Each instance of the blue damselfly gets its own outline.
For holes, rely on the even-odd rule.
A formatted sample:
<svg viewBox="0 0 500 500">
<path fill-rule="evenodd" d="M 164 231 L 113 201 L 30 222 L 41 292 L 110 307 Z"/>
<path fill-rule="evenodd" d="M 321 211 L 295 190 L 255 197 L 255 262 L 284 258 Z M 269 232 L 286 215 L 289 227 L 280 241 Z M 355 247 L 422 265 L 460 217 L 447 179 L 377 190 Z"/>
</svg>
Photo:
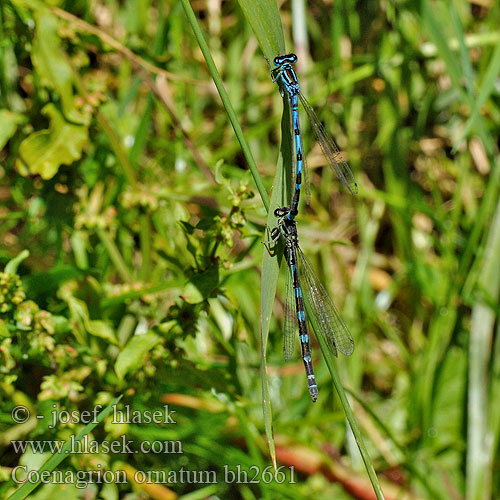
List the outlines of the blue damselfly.
<svg viewBox="0 0 500 500">
<path fill-rule="evenodd" d="M 303 174 L 306 187 L 306 193 L 308 193 L 307 170 L 303 153 L 302 138 L 299 119 L 298 106 L 299 99 L 307 114 L 312 128 L 325 155 L 340 181 L 352 195 L 357 193 L 358 187 L 351 169 L 344 159 L 342 154 L 332 137 L 327 132 L 311 106 L 301 92 L 297 77 L 292 65 L 297 61 L 297 57 L 294 53 L 275 57 L 273 61 L 275 67 L 270 69 L 273 82 L 280 82 L 282 95 L 286 92 L 291 106 L 293 132 L 295 136 L 295 159 L 296 163 L 295 176 L 295 188 L 289 213 L 286 218 L 293 219 L 297 215 Z"/>
<path fill-rule="evenodd" d="M 299 336 L 310 396 L 313 402 L 317 401 L 318 391 L 312 363 L 304 302 L 303 289 L 311 312 L 315 318 L 315 334 L 322 339 L 330 352 L 337 357 L 337 350 L 346 355 L 352 354 L 354 347 L 354 342 L 350 333 L 328 293 L 314 272 L 310 263 L 301 250 L 299 245 L 296 222 L 293 218 L 289 218 L 290 207 L 275 209 L 274 214 L 278 220 L 278 225 L 271 230 L 271 242 L 277 242 L 281 237 L 284 244 L 284 252 L 289 271 L 287 275 L 285 295 L 283 351 L 285 360 L 289 360 L 294 350 L 296 327 L 298 323 Z"/>
</svg>

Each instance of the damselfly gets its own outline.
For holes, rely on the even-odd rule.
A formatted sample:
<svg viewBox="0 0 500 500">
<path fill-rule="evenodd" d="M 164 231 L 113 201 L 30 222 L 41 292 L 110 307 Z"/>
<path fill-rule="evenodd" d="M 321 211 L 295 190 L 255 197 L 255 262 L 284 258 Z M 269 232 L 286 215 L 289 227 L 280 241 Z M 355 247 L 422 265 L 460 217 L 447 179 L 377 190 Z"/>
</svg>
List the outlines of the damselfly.
<svg viewBox="0 0 500 500">
<path fill-rule="evenodd" d="M 293 218 L 289 218 L 290 207 L 275 209 L 274 214 L 278 219 L 278 226 L 271 230 L 271 242 L 277 242 L 281 236 L 283 240 L 285 256 L 289 270 L 287 277 L 285 295 L 283 352 L 285 361 L 289 360 L 293 353 L 295 340 L 296 324 L 298 324 L 299 336 L 310 396 L 313 402 L 317 401 L 318 391 L 312 364 L 306 315 L 304 304 L 303 289 L 311 312 L 314 316 L 315 334 L 322 339 L 330 352 L 337 357 L 337 350 L 346 355 L 352 354 L 354 347 L 354 342 L 350 333 L 328 293 L 315 274 L 310 263 L 299 247 L 296 222 Z"/>
<path fill-rule="evenodd" d="M 300 195 L 303 172 L 306 186 L 306 193 L 308 192 L 307 173 L 303 151 L 298 109 L 298 101 L 299 99 L 307 114 L 313 130 L 326 158 L 340 181 L 352 195 L 357 193 L 358 187 L 353 174 L 350 168 L 332 137 L 327 132 L 315 112 L 301 92 L 297 77 L 292 65 L 298 60 L 296 54 L 289 54 L 275 57 L 273 61 L 275 67 L 270 69 L 273 82 L 280 81 L 283 96 L 285 91 L 290 103 L 293 129 L 295 137 L 296 168 L 295 175 L 295 189 L 289 213 L 287 215 L 287 219 L 294 219 L 298 212 L 298 206 Z"/>
</svg>

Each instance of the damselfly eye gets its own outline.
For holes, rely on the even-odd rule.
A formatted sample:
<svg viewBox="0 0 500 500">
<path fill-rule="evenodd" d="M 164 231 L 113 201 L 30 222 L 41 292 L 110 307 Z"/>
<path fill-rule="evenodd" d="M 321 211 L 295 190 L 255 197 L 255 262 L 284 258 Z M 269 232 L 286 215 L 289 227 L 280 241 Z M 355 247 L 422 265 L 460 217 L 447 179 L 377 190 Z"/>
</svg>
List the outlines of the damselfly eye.
<svg viewBox="0 0 500 500">
<path fill-rule="evenodd" d="M 295 63 L 297 60 L 297 56 L 295 54 L 291 53 L 289 56 L 289 60 L 291 63 Z"/>
<path fill-rule="evenodd" d="M 275 57 L 273 61 L 274 64 L 276 65 L 280 65 L 281 63 L 281 58 L 279 57 Z"/>
</svg>

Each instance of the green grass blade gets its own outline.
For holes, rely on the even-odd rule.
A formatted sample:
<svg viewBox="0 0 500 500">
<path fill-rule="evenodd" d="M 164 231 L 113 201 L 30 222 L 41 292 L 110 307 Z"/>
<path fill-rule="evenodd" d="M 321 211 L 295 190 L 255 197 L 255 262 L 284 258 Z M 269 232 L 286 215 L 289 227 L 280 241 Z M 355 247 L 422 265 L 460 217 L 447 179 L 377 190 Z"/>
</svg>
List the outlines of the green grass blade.
<svg viewBox="0 0 500 500">
<path fill-rule="evenodd" d="M 461 81 L 463 74 L 456 56 L 451 49 L 445 37 L 434 12 L 428 0 L 424 0 L 421 4 L 422 8 L 422 23 L 425 28 L 433 40 L 437 48 L 438 53 L 445 63 L 454 87 L 458 90 L 463 92 Z"/>
<path fill-rule="evenodd" d="M 274 209 L 285 204 L 286 187 L 289 183 L 283 181 L 285 175 L 283 165 L 291 165 L 291 144 L 288 103 L 285 99 L 285 106 L 282 124 L 283 131 L 282 152 L 279 158 L 271 201 L 271 210 L 269 210 L 269 202 L 256 166 L 222 82 L 188 0 L 181 0 L 182 4 L 199 44 L 241 146 L 268 213 L 268 225 L 275 225 L 275 219 L 273 213 Z M 263 255 L 261 290 L 261 363 L 264 424 L 272 461 L 276 468 L 276 458 L 272 428 L 272 416 L 267 374 L 266 352 L 269 327 L 279 274 L 280 259 L 275 256 L 269 255 L 268 249 L 264 248 Z M 284 52 L 284 39 L 283 30 L 276 2 L 272 0 L 263 0 L 258 2 L 245 0 L 238 1 L 246 17 L 254 32 L 265 57 L 270 60 L 277 54 Z"/>
<path fill-rule="evenodd" d="M 256 37 L 260 47 L 266 58 L 270 61 L 277 55 L 285 53 L 285 46 L 283 29 L 276 0 L 237 0 Z"/>
<path fill-rule="evenodd" d="M 256 164 L 237 118 L 218 71 L 216 67 L 207 44 L 192 8 L 188 0 L 180 0 L 186 14 L 188 21 L 191 26 L 207 64 L 209 70 L 220 96 L 227 113 L 232 126 L 239 142 L 249 167 L 266 210 L 269 210 L 269 199 Z"/>
<path fill-rule="evenodd" d="M 320 336 L 316 336 L 329 371 L 331 375 L 333 383 L 342 405 L 345 414 L 356 441 L 359 450 L 377 499 L 380 500 L 386 500 L 382 491 L 374 468 L 372 464 L 362 437 L 361 432 L 355 418 L 351 407 L 347 399 L 347 396 L 339 377 L 338 373 L 327 345 L 324 343 L 324 339 Z M 317 331 L 316 319 L 313 314 L 305 294 L 304 299 L 304 303 L 309 320 L 314 330 Z"/>
<path fill-rule="evenodd" d="M 480 301 L 472 307 L 472 319 L 469 343 L 468 430 L 467 466 L 466 474 L 468 500 L 485 500 L 490 497 L 494 449 L 490 450 L 492 443 L 492 437 L 488 431 L 492 424 L 488 422 L 488 403 L 490 372 L 490 359 L 495 319 L 495 313 L 484 301 Z M 490 229 L 482 267 L 478 282 L 478 287 L 489 299 L 497 303 L 500 287 L 500 272 L 498 264 L 498 255 L 500 255 L 500 201 Z"/>
<path fill-rule="evenodd" d="M 281 245 L 271 246 L 274 251 L 270 254 L 268 245 L 264 245 L 263 256 L 261 286 L 261 361 L 262 397 L 265 431 L 272 460 L 276 468 L 276 459 L 272 426 L 272 416 L 267 374 L 266 349 L 270 323 L 276 291 L 283 249 Z M 291 151 L 291 135 L 289 119 L 290 111 L 288 101 L 285 97 L 284 101 L 284 108 L 281 125 L 282 131 L 282 141 L 271 199 L 271 207 L 269 211 L 266 224 L 270 229 L 276 226 L 276 218 L 273 213 L 275 208 L 287 205 L 289 197 L 289 188 L 291 180 L 291 172 L 290 168 L 292 164 Z M 265 232 L 265 240 L 269 239 L 269 231 Z"/>
<path fill-rule="evenodd" d="M 429 475 L 431 471 L 426 463 L 415 463 L 408 448 L 399 442 L 394 433 L 386 424 L 383 420 L 376 415 L 371 406 L 356 394 L 348 389 L 346 389 L 347 393 L 360 405 L 404 457 L 404 461 L 400 465 L 413 475 L 419 481 L 422 486 L 429 494 L 428 498 L 436 500 L 449 500 L 448 492 L 437 489 L 433 484 L 428 481 Z"/>
<path fill-rule="evenodd" d="M 462 69 L 464 74 L 467 91 L 471 95 L 473 92 L 473 71 L 471 62 L 468 53 L 466 45 L 464 33 L 462 27 L 455 3 L 450 1 L 450 10 L 452 22 L 456 33 L 459 49 Z"/>
<path fill-rule="evenodd" d="M 495 48 L 489 65 L 480 87 L 479 93 L 475 101 L 474 107 L 461 135 L 460 136 L 455 145 L 452 152 L 455 153 L 460 144 L 470 132 L 476 124 L 483 106 L 484 105 L 494 89 L 494 86 L 500 72 L 500 43 L 498 43 Z"/>
<path fill-rule="evenodd" d="M 492 439 L 492 444 L 490 450 L 490 455 L 489 460 L 493 463 L 495 450 L 498 450 L 500 439 L 500 420 L 497 415 L 500 415 L 500 322 L 497 326 L 495 338 L 496 338 L 492 356 L 491 377 L 491 389 L 489 395 L 490 406 L 489 411 L 489 432 Z"/>
<path fill-rule="evenodd" d="M 41 477 L 43 472 L 47 471 L 51 472 L 66 458 L 70 455 L 69 451 L 71 448 L 72 444 L 71 440 L 68 440 L 61 451 L 51 456 L 39 469 L 39 477 Z M 113 400 L 98 416 L 96 422 L 91 422 L 82 429 L 74 438 L 74 442 L 79 442 L 84 436 L 88 434 L 109 414 L 112 409 L 119 401 L 123 397 L 120 395 Z M 26 482 L 6 500 L 23 500 L 40 484 L 41 480 L 31 482 Z"/>
<path fill-rule="evenodd" d="M 444 62 L 453 85 L 455 89 L 461 97 L 471 108 L 475 108 L 475 102 L 472 94 L 466 93 L 460 81 L 464 75 L 458 60 L 451 47 L 452 41 L 446 40 L 435 13 L 430 4 L 429 0 L 423 0 L 421 11 L 421 19 L 422 25 L 432 39 L 437 49 L 437 54 Z M 477 126 L 478 134 L 482 141 L 487 152 L 491 154 L 494 149 L 494 140 L 488 132 L 483 122 L 481 115 L 478 113 L 475 120 L 475 125 Z M 458 19 L 454 26 L 461 32 L 461 26 L 460 28 Z M 465 43 L 465 41 L 458 42 L 458 46 Z"/>
</svg>

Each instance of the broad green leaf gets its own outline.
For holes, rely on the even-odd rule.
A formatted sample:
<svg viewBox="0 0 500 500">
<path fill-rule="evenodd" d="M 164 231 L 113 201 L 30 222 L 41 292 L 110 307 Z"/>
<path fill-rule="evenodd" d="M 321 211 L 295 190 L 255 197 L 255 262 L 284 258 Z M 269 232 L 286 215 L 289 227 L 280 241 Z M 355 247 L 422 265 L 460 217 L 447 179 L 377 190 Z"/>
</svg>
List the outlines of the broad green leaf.
<svg viewBox="0 0 500 500">
<path fill-rule="evenodd" d="M 18 126 L 25 118 L 21 115 L 5 109 L 0 109 L 0 149 L 2 149 L 8 141 L 14 134 Z"/>
<path fill-rule="evenodd" d="M 17 168 L 22 175 L 34 175 L 38 174 L 44 179 L 50 179 L 55 175 L 61 165 L 68 165 L 81 158 L 83 148 L 87 145 L 89 140 L 87 126 L 69 124 L 53 104 L 47 104 L 41 111 L 50 117 L 50 128 L 33 133 L 21 142 L 19 149 L 19 157 L 17 161 Z"/>
<path fill-rule="evenodd" d="M 115 364 L 115 372 L 120 379 L 123 379 L 127 373 L 131 370 L 139 368 L 142 364 L 147 353 L 159 342 L 160 338 L 155 334 L 151 332 L 145 334 L 133 336 L 119 355 Z"/>
<path fill-rule="evenodd" d="M 89 119 L 79 112 L 75 106 L 75 97 L 73 94 L 73 86 L 74 80 L 73 71 L 67 60 L 67 57 L 61 46 L 61 38 L 58 33 L 58 29 L 59 23 L 56 17 L 45 9 L 36 10 L 34 14 L 36 26 L 35 37 L 33 43 L 32 58 L 33 64 L 41 78 L 43 85 L 53 89 L 58 93 L 61 99 L 63 112 L 67 120 L 75 123 L 88 125 Z"/>
<path fill-rule="evenodd" d="M 266 58 L 270 61 L 277 55 L 285 53 L 285 44 L 282 24 L 276 0 L 237 0 L 256 37 L 260 47 Z"/>
</svg>

